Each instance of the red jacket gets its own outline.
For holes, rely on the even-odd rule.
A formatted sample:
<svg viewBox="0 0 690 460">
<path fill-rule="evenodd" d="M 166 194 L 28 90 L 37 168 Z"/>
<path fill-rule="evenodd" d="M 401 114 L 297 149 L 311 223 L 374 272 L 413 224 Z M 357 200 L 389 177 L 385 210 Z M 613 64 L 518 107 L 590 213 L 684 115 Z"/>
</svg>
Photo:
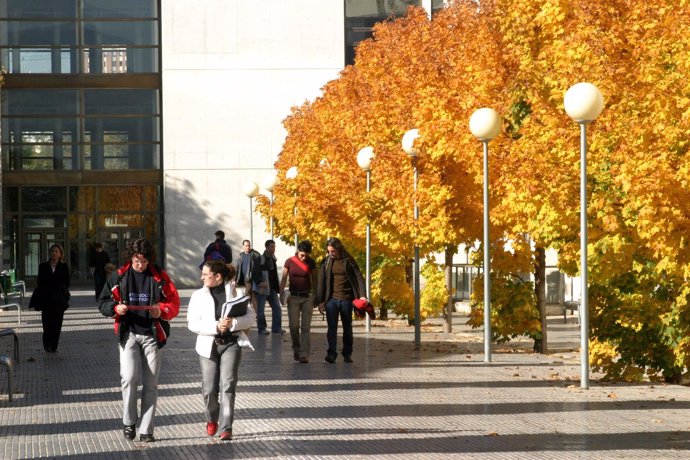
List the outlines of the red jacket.
<svg viewBox="0 0 690 460">
<path fill-rule="evenodd" d="M 180 300 L 176 287 L 165 271 L 150 263 L 148 270 L 152 273 L 153 280 L 149 300 L 150 305 L 159 304 L 161 315 L 159 319 L 153 319 L 152 324 L 153 332 L 160 348 L 164 345 L 170 332 L 169 322 L 179 314 Z M 121 322 L 121 316 L 115 310 L 115 306 L 129 297 L 129 290 L 126 273 L 131 267 L 130 261 L 119 269 L 116 284 L 112 284 L 112 279 L 107 280 L 110 296 L 106 297 L 101 297 L 99 309 L 104 316 L 115 318 L 114 329 L 121 342 L 126 340 L 129 331 L 125 324 Z"/>
</svg>

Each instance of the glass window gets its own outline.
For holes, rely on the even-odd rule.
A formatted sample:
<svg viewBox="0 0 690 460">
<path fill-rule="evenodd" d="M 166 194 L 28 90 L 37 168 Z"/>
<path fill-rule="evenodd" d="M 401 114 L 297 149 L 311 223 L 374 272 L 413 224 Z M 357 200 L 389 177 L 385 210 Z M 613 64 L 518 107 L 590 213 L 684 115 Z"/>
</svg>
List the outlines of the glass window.
<svg viewBox="0 0 690 460">
<path fill-rule="evenodd" d="M 98 226 L 101 228 L 107 228 L 118 227 L 127 228 L 134 227 L 143 228 L 144 215 L 138 213 L 120 213 L 116 214 L 100 214 L 98 220 Z"/>
<path fill-rule="evenodd" d="M 146 210 L 153 211 L 158 211 L 159 207 L 159 187 L 155 186 L 148 186 L 143 188 L 145 193 L 144 200 L 144 205 Z"/>
<path fill-rule="evenodd" d="M 6 0 L 7 7 L 5 11 L 6 17 L 13 18 L 71 18 L 76 17 L 77 8 L 76 7 L 77 0 Z"/>
<path fill-rule="evenodd" d="M 143 209 L 142 202 L 142 186 L 114 186 L 112 187 L 100 187 L 98 193 L 98 209 L 101 211 L 112 211 L 116 212 L 131 211 L 135 211 L 139 212 Z"/>
<path fill-rule="evenodd" d="M 77 27 L 75 22 L 70 22 L 28 21 L 0 21 L 0 30 L 7 31 L 3 36 L 2 44 L 8 46 L 24 46 L 77 45 Z"/>
<path fill-rule="evenodd" d="M 87 115 L 132 115 L 136 114 L 143 115 L 157 115 L 159 112 L 157 95 L 159 91 L 150 89 L 133 89 L 129 90 L 115 89 L 109 89 L 105 90 L 84 90 L 84 113 Z"/>
<path fill-rule="evenodd" d="M 153 0 L 83 0 L 83 16 L 89 18 L 152 18 L 158 16 L 157 9 L 157 2 Z"/>
<path fill-rule="evenodd" d="M 76 118 L 57 118 L 53 119 L 43 118 L 15 118 L 11 119 L 5 119 L 6 123 L 3 123 L 2 140 L 2 144 L 32 144 L 55 143 L 72 143 L 78 138 L 77 133 L 77 122 Z"/>
<path fill-rule="evenodd" d="M 27 115 L 49 115 L 78 114 L 78 107 L 77 90 L 35 89 L 7 89 L 3 91 L 2 106 L 2 116 L 6 117 L 10 116 L 13 117 Z"/>
<path fill-rule="evenodd" d="M 148 213 L 144 215 L 146 232 L 149 237 L 154 243 L 160 249 L 160 242 L 156 242 L 160 236 L 160 221 L 156 214 Z M 159 255 L 160 258 L 160 252 Z"/>
<path fill-rule="evenodd" d="M 346 17 L 354 17 L 375 16 L 384 19 L 391 15 L 396 15 L 400 16 L 405 14 L 409 6 L 421 6 L 421 0 L 416 0 L 345 0 L 345 11 Z"/>
<path fill-rule="evenodd" d="M 88 144 L 84 146 L 85 164 L 83 169 L 98 170 L 155 169 L 159 169 L 160 161 L 160 147 L 156 144 Z"/>
<path fill-rule="evenodd" d="M 25 212 L 45 212 L 49 213 L 64 212 L 67 210 L 66 187 L 22 187 L 21 192 L 22 210 Z"/>
<path fill-rule="evenodd" d="M 6 212 L 19 212 L 18 197 L 18 187 L 4 187 L 3 190 L 3 210 Z"/>
<path fill-rule="evenodd" d="M 120 142 L 156 142 L 160 141 L 157 117 L 134 117 L 112 118 L 94 118 L 86 118 L 84 122 L 85 128 L 85 142 L 103 142 L 107 138 Z"/>
<path fill-rule="evenodd" d="M 95 205 L 96 187 L 92 186 L 83 186 L 79 187 L 70 187 L 70 211 L 73 212 L 77 211 L 80 212 L 95 212 Z"/>
<path fill-rule="evenodd" d="M 34 74 L 49 73 L 69 73 L 76 68 L 76 48 L 7 48 L 0 50 L 0 58 L 3 63 L 6 63 L 8 73 L 30 73 Z"/>
<path fill-rule="evenodd" d="M 82 50 L 83 57 L 82 72 L 94 74 L 120 74 L 143 73 L 153 73 L 158 72 L 158 49 L 153 47 L 128 48 L 126 47 L 90 47 Z"/>
<path fill-rule="evenodd" d="M 30 228 L 49 228 L 60 229 L 66 227 L 66 219 L 61 216 L 46 216 L 42 215 L 30 216 L 31 215 L 23 217 L 23 228 L 27 229 Z M 54 240 L 56 239 L 56 235 L 51 233 L 47 235 L 49 239 Z M 40 239 L 40 235 L 34 234 L 31 235 L 32 239 L 36 238 Z M 65 187 L 61 187 L 63 193 L 64 191 Z M 26 210 L 26 205 L 23 209 Z"/>
<path fill-rule="evenodd" d="M 69 145 L 42 145 L 30 146 L 23 145 L 21 146 L 13 146 L 10 150 L 9 158 L 5 160 L 8 163 L 4 166 L 6 170 L 69 170 L 76 169 L 76 159 L 77 146 Z"/>
<path fill-rule="evenodd" d="M 6 209 L 6 211 L 3 215 L 3 238 L 6 240 L 10 239 L 14 240 L 17 238 L 18 226 L 18 219 L 16 215 L 9 214 Z M 7 241 L 4 242 L 7 244 Z M 13 187 L 16 190 L 17 189 Z"/>
<path fill-rule="evenodd" d="M 157 31 L 158 21 L 136 21 L 126 22 L 120 21 L 84 22 L 84 45 L 158 45 L 158 35 Z"/>
<path fill-rule="evenodd" d="M 373 33 L 372 31 L 374 24 L 388 19 L 405 15 L 409 6 L 421 6 L 421 0 L 345 0 L 345 64 L 350 65 L 354 63 L 355 53 L 355 49 L 359 42 L 372 37 Z"/>
</svg>

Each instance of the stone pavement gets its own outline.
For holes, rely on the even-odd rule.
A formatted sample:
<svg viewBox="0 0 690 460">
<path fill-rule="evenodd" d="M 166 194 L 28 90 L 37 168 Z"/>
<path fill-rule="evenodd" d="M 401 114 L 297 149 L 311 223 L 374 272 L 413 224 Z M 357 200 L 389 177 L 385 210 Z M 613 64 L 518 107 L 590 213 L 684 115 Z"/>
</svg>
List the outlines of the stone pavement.
<svg viewBox="0 0 690 460">
<path fill-rule="evenodd" d="M 200 375 L 193 334 L 186 330 L 186 303 L 191 291 L 183 291 L 183 310 L 173 323 L 171 339 L 165 348 L 154 443 L 131 442 L 122 437 L 118 356 L 110 319 L 100 316 L 89 292 L 73 292 L 72 308 L 67 311 L 58 353 L 42 352 L 40 314 L 25 309 L 21 325 L 16 325 L 16 311 L 0 311 L 0 327 L 15 327 L 20 339 L 20 359 L 15 368 L 14 401 L 8 402 L 6 369 L 0 367 L 0 459 L 55 458 L 169 459 L 244 458 L 379 458 L 388 459 L 507 458 L 551 459 L 588 458 L 688 458 L 690 454 L 690 395 L 687 387 L 661 384 L 603 384 L 593 376 L 590 390 L 579 389 L 578 327 L 572 317 L 564 325 L 562 317 L 553 317 L 549 331 L 550 347 L 559 350 L 544 356 L 529 352 L 531 341 L 494 347 L 491 364 L 483 361 L 482 330 L 469 330 L 458 315 L 452 334 L 443 334 L 438 320 L 423 325 L 421 350 L 413 350 L 414 330 L 401 320 L 375 321 L 371 333 L 366 333 L 362 321 L 356 322 L 354 363 L 325 364 L 325 321 L 315 314 L 312 331 L 313 352 L 310 364 L 294 364 L 288 335 L 259 337 L 254 330 L 249 335 L 257 350 L 244 352 L 237 395 L 233 442 L 227 443 L 206 436 L 200 391 Z M 0 353 L 12 354 L 11 338 L 0 339 Z"/>
</svg>

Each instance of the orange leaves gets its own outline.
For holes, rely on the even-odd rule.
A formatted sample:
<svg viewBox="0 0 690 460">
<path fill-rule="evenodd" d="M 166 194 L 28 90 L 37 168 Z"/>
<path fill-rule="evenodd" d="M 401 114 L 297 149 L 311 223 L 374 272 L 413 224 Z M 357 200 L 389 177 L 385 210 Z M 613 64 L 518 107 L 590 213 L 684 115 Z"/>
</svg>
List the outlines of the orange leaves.
<svg viewBox="0 0 690 460">
<path fill-rule="evenodd" d="M 303 171 L 291 185 L 282 184 L 275 193 L 283 230 L 317 239 L 327 236 L 315 232 L 327 229 L 329 234 L 348 235 L 360 246 L 363 239 L 363 220 L 372 219 L 372 252 L 403 260 L 417 241 L 425 253 L 442 248 L 449 242 L 471 241 L 481 235 L 477 220 L 481 179 L 481 147 L 470 135 L 466 125 L 472 110 L 500 99 L 505 74 L 500 65 L 500 49 L 487 22 L 482 19 L 473 2 L 458 2 L 452 11 L 438 15 L 432 23 L 422 9 L 410 9 L 405 18 L 375 26 L 375 39 L 365 41 L 358 47 L 355 65 L 344 70 L 339 78 L 326 85 L 320 98 L 295 110 L 285 123 L 288 135 L 276 167 L 282 172 L 296 165 Z M 422 135 L 417 146 L 420 153 L 416 165 L 419 171 L 419 185 L 416 197 L 420 208 L 418 222 L 413 219 L 413 166 L 400 147 L 401 134 L 413 127 L 419 128 Z M 371 176 L 372 192 L 365 194 L 365 174 L 355 163 L 356 152 L 367 144 L 374 147 Z M 289 219 L 292 211 L 295 192 L 298 199 L 298 216 Z M 329 162 L 327 169 L 314 167 L 324 158 Z"/>
<path fill-rule="evenodd" d="M 574 82 L 589 81 L 600 87 L 606 102 L 603 114 L 587 128 L 587 179 L 590 279 L 593 288 L 605 286 L 611 297 L 597 297 L 592 303 L 596 318 L 617 317 L 617 306 L 625 301 L 657 318 L 686 292 L 690 261 L 690 45 L 690 4 L 682 3 L 670 8 L 665 0 L 498 0 L 483 2 L 456 0 L 430 21 L 421 9 L 411 9 L 405 18 L 376 25 L 375 38 L 359 44 L 355 63 L 323 88 L 323 96 L 294 110 L 284 123 L 288 134 L 276 167 L 283 173 L 291 166 L 299 166 L 299 176 L 276 187 L 275 213 L 280 234 L 289 241 L 293 232 L 318 242 L 330 234 L 344 237 L 356 249 L 363 249 L 365 223 L 371 222 L 373 255 L 398 262 L 395 288 L 415 242 L 424 255 L 454 244 L 482 239 L 482 145 L 469 134 L 468 121 L 473 111 L 486 105 L 504 116 L 504 132 L 490 143 L 490 208 L 492 244 L 505 237 L 526 234 L 540 246 L 558 248 L 561 268 L 574 275 L 578 270 L 580 191 L 579 127 L 564 114 L 563 95 Z M 403 132 L 418 127 L 418 193 L 412 193 L 413 165 L 399 146 Z M 511 267 L 529 271 L 529 249 L 495 255 L 496 267 L 508 273 Z M 374 148 L 370 194 L 365 193 L 365 174 L 354 161 L 358 150 L 369 144 Z M 662 335 L 676 327 L 690 334 L 690 326 L 671 314 L 667 328 L 657 327 L 645 340 L 678 344 L 678 338 Z M 510 286 L 519 297 L 524 331 L 536 334 L 526 288 Z M 651 299 L 650 286 L 671 285 L 667 300 Z M 611 348 L 605 343 L 601 349 L 601 365 L 611 365 Z M 690 360 L 690 351 L 675 349 L 675 361 Z M 629 279 L 631 273 L 650 278 L 637 284 Z M 415 198 L 419 204 L 419 220 L 415 222 L 412 211 Z M 408 306 L 408 293 L 397 300 Z M 628 372 L 628 364 L 620 364 L 620 373 Z M 624 332 L 615 340 L 628 340 Z M 606 326 L 594 332 L 605 335 Z M 513 298 L 504 296 L 506 306 Z M 656 351 L 662 357 L 668 350 Z"/>
</svg>

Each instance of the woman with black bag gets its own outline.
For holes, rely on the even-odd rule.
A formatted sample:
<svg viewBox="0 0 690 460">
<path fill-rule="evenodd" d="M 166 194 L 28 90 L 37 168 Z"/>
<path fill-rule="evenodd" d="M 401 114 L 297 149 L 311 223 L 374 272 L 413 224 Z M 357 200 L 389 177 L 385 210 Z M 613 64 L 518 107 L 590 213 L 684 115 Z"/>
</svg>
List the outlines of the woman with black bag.
<svg viewBox="0 0 690 460">
<path fill-rule="evenodd" d="M 60 244 L 55 243 L 50 246 L 49 253 L 50 257 L 48 261 L 40 263 L 38 269 L 37 286 L 32 295 L 29 307 L 41 312 L 43 331 L 43 345 L 46 352 L 53 353 L 57 351 L 63 321 L 64 313 L 69 307 L 70 291 L 69 293 L 70 279 L 69 269 L 64 260 L 64 250 Z"/>
</svg>

